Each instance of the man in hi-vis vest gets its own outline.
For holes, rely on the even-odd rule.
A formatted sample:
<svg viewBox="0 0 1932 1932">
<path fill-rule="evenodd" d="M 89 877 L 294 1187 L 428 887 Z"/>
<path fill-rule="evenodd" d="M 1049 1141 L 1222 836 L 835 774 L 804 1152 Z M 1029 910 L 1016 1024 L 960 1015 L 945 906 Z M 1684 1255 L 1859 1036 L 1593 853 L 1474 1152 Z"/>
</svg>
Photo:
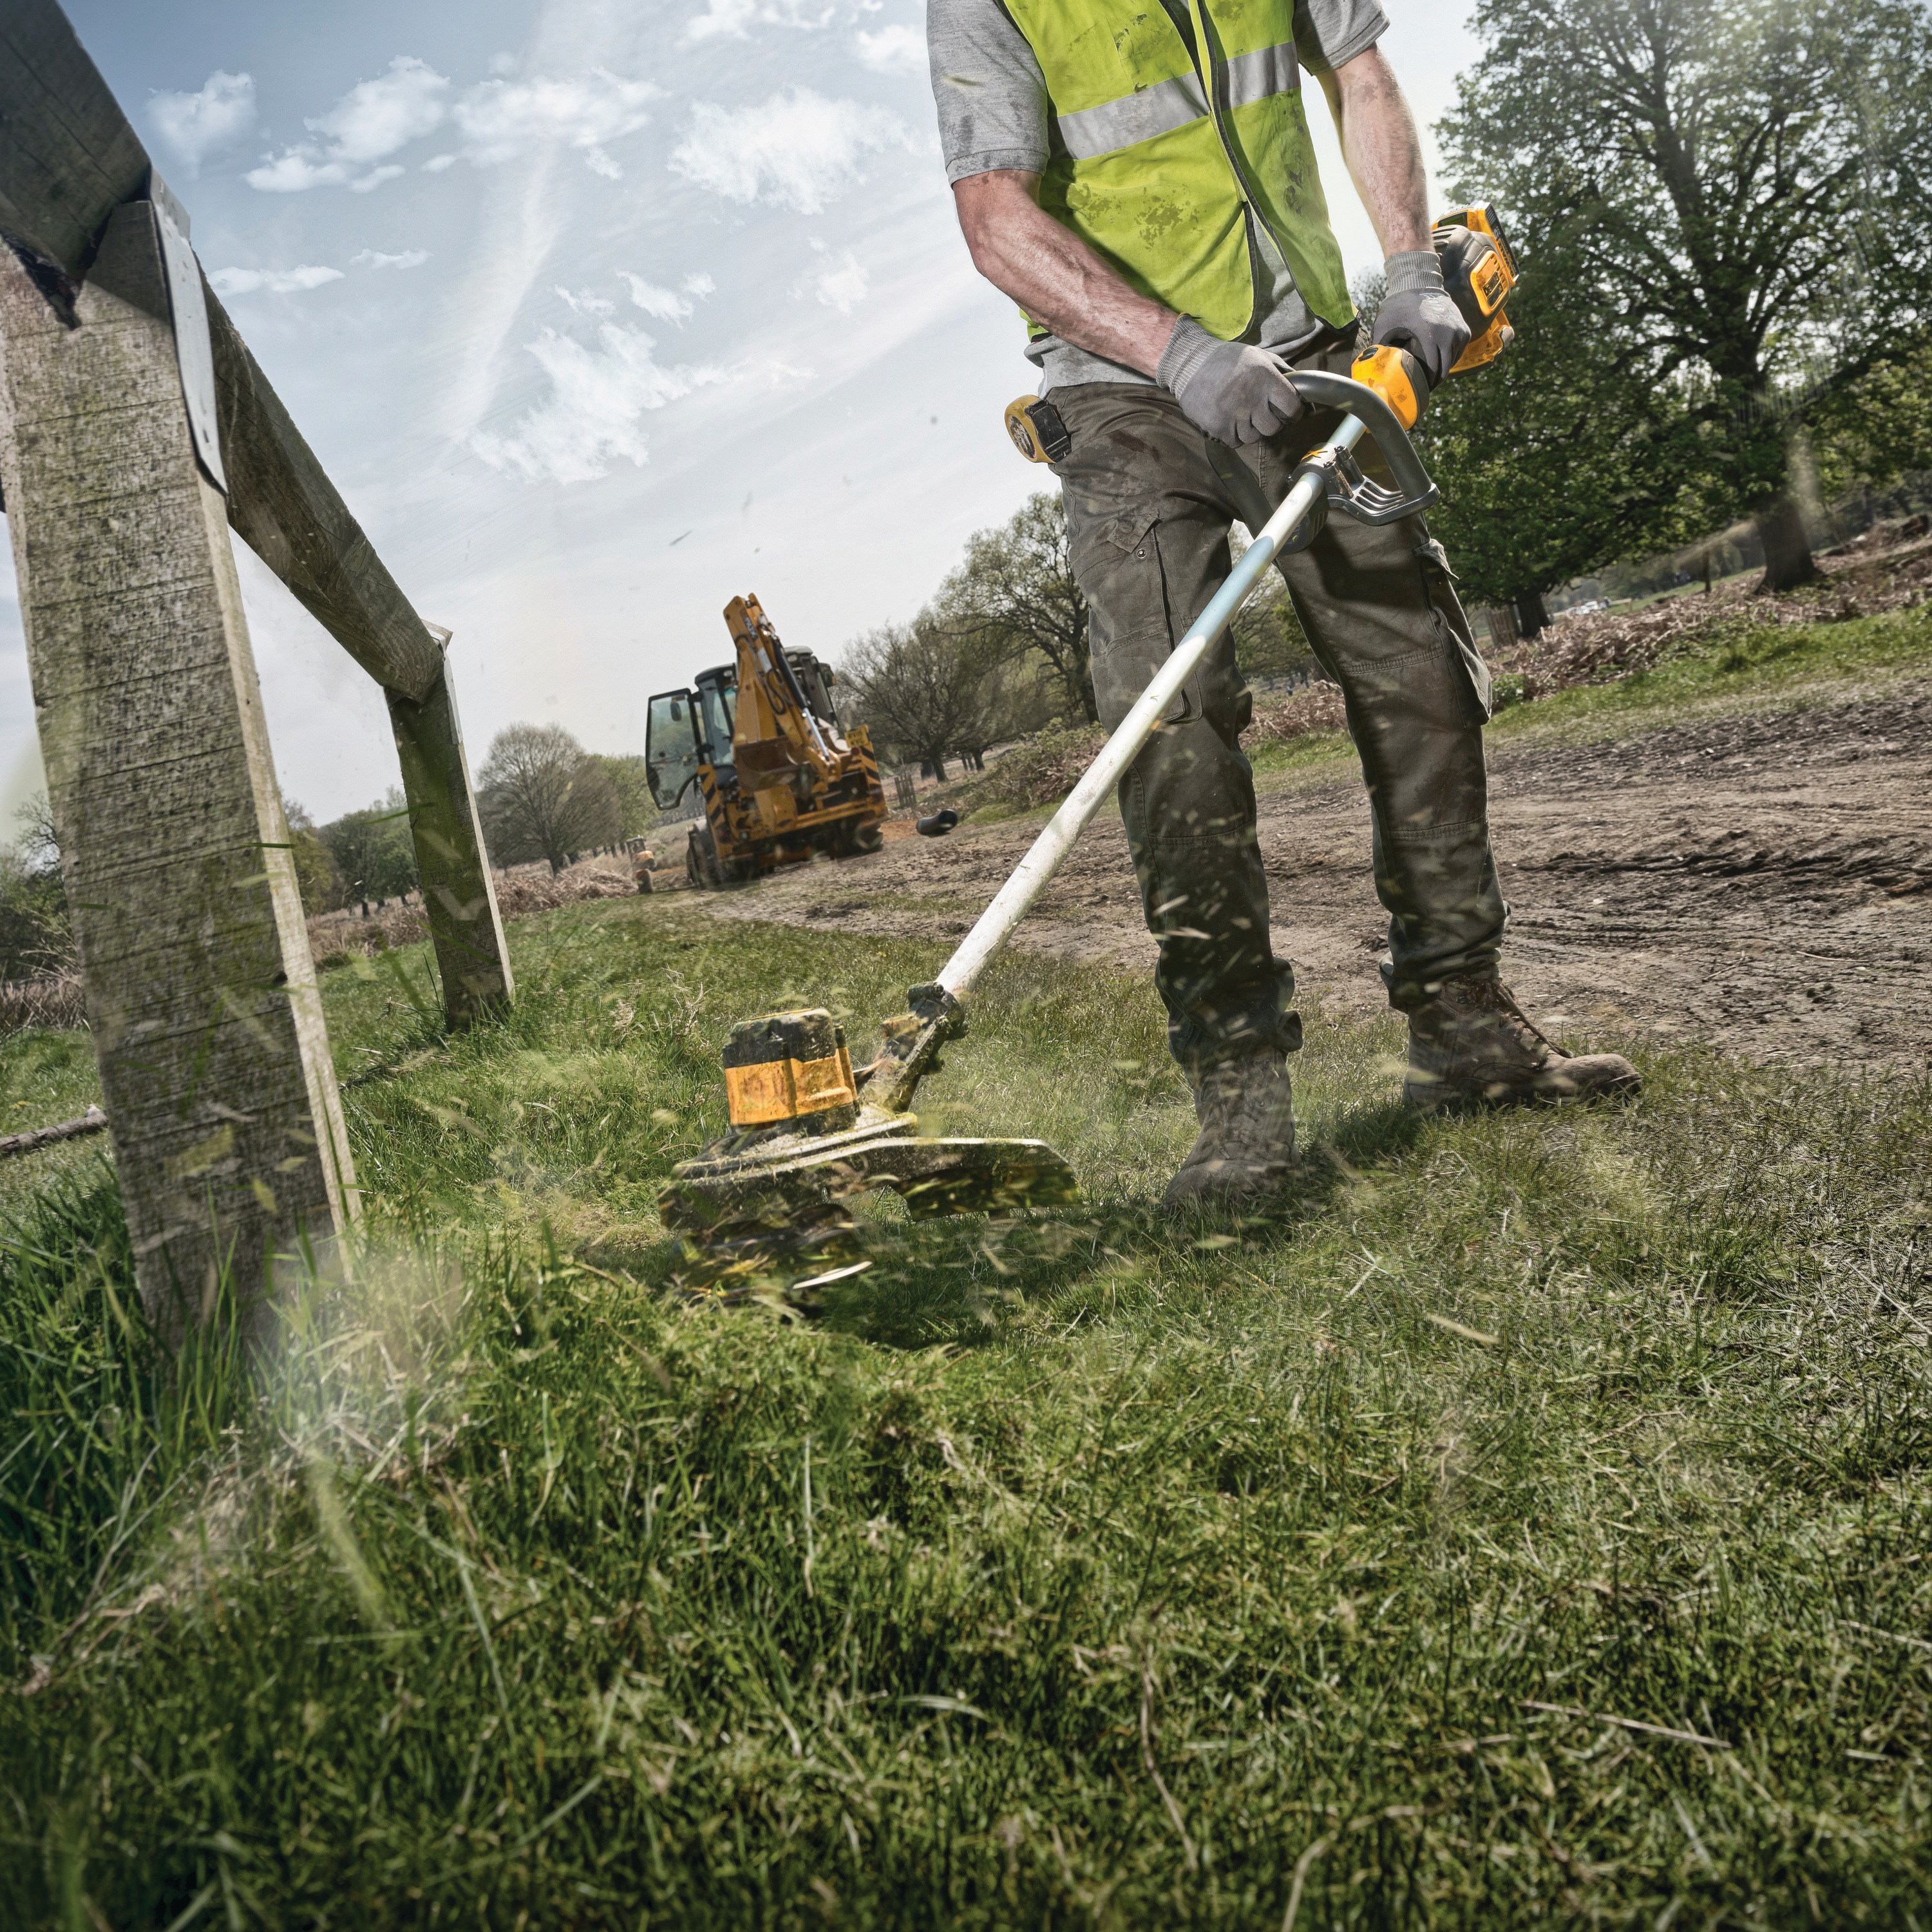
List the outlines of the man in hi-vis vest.
<svg viewBox="0 0 1932 1932">
<path fill-rule="evenodd" d="M 1406 101 L 1376 44 L 1388 24 L 1377 0 L 928 0 L 928 46 L 944 149 L 962 227 L 977 267 L 1024 311 L 1031 357 L 1072 440 L 1059 461 L 1075 572 L 1090 608 L 1091 669 L 1102 722 L 1114 726 L 1230 572 L 1230 521 L 1258 529 L 1287 493 L 1298 462 L 1334 430 L 1334 414 L 1305 409 L 1286 374 L 1291 364 L 1348 373 L 1358 328 L 1304 116 L 1302 70 L 1320 80 L 1351 174 L 1387 256 L 1388 290 L 1374 335 L 1407 348 L 1439 382 L 1469 339 L 1433 251 L 1420 148 Z M 1618 1056 L 1568 1057 L 1536 1032 L 1497 978 L 1505 914 L 1487 833 L 1483 742 L 1490 683 L 1438 547 L 1420 517 L 1380 530 L 1334 518 L 1310 548 L 1281 561 L 1297 613 L 1324 667 L 1341 684 L 1372 805 L 1374 878 L 1390 917 L 1388 991 L 1410 1022 L 1409 1100 L 1516 1101 L 1635 1088 L 1636 1072 Z M 1238 746 L 1252 704 L 1226 637 L 1177 699 L 1120 789 L 1175 1055 L 1194 1086 L 1201 1136 L 1166 1195 L 1170 1205 L 1275 1192 L 1295 1166 L 1287 1056 L 1301 1042 L 1289 964 L 1274 956 L 1250 769 Z"/>
</svg>

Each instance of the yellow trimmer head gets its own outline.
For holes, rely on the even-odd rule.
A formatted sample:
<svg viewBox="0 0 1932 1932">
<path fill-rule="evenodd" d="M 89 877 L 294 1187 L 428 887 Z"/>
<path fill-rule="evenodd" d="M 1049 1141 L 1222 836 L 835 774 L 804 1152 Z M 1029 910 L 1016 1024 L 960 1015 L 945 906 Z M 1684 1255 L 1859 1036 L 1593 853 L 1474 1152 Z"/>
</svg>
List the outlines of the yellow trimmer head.
<svg viewBox="0 0 1932 1932">
<path fill-rule="evenodd" d="M 665 1226 L 683 1237 L 688 1258 L 706 1283 L 790 1272 L 802 1262 L 818 1268 L 852 1257 L 860 1245 L 850 1204 L 856 1196 L 880 1187 L 898 1192 L 915 1220 L 966 1212 L 999 1213 L 1076 1200 L 1078 1189 L 1066 1160 L 1042 1141 L 923 1137 L 909 1106 L 920 1078 L 937 1068 L 938 1046 L 964 1030 L 958 1004 L 934 986 L 914 989 L 914 1011 L 886 1024 L 885 1043 L 872 1063 L 854 1072 L 842 1030 L 822 1008 L 767 1014 L 734 1027 L 724 1055 L 730 1131 L 680 1167 L 659 1198 Z"/>
</svg>

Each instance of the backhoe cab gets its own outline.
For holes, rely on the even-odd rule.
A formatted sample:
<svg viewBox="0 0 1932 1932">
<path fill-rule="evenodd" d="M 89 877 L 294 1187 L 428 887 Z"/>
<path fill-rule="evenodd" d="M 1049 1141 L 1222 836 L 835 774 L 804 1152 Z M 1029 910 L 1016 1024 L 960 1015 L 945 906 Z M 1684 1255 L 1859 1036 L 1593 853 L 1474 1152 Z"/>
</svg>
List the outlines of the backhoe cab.
<svg viewBox="0 0 1932 1932">
<path fill-rule="evenodd" d="M 879 850 L 887 806 L 868 732 L 860 725 L 842 733 L 830 694 L 836 674 L 808 650 L 785 649 L 754 596 L 734 599 L 724 614 L 736 646 L 736 662 L 702 672 L 692 689 L 660 693 L 650 700 L 646 748 L 647 775 L 655 801 L 668 812 L 694 789 L 704 814 L 690 826 L 686 866 L 692 885 L 711 888 L 755 878 L 820 854 L 836 858 Z"/>
</svg>

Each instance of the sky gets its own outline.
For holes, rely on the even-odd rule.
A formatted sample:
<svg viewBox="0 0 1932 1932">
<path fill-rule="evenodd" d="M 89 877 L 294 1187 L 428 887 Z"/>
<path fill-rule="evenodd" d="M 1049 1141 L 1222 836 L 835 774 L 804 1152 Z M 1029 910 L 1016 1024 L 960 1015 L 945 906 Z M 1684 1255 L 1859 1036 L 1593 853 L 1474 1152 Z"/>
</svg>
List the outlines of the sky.
<svg viewBox="0 0 1932 1932">
<path fill-rule="evenodd" d="M 938 152 L 919 0 L 67 0 L 69 18 L 191 220 L 200 260 L 270 380 L 416 609 L 454 632 L 450 658 L 473 769 L 508 723 L 560 722 L 595 752 L 642 752 L 648 697 L 729 656 L 721 611 L 733 596 L 755 592 L 785 640 L 832 656 L 866 629 L 913 616 L 979 530 L 1001 522 L 1050 478 L 1016 457 L 1000 428 L 1004 405 L 1034 386 L 1012 305 L 976 275 L 959 236 Z M 238 542 L 244 597 L 283 790 L 322 820 L 377 799 L 398 777 L 380 692 Z M 1460 5 L 1383 0 L 1392 25 L 1382 44 L 1427 134 L 1476 52 Z M 0 812 L 42 784 L 10 554 L 0 562 Z M 1336 151 L 1324 103 L 1311 83 L 1306 100 L 1330 208 L 1352 278 L 1380 254 Z"/>
</svg>

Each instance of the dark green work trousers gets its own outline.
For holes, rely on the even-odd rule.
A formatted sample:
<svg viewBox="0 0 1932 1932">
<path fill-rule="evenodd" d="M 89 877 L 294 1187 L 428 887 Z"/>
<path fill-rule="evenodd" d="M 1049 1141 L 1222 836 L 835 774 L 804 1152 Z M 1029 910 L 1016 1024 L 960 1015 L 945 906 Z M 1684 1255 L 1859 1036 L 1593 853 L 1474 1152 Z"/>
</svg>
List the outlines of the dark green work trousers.
<svg viewBox="0 0 1932 1932">
<path fill-rule="evenodd" d="M 1374 881 L 1390 917 L 1389 994 L 1398 1009 L 1413 1008 L 1448 976 L 1494 972 L 1506 917 L 1488 837 L 1481 729 L 1488 716 L 1489 680 L 1438 547 L 1420 517 L 1377 530 L 1336 515 L 1308 549 L 1280 560 L 1293 604 L 1320 663 L 1341 687 L 1372 808 Z M 1164 388 L 1096 383 L 1058 389 L 1052 398 L 1072 436 L 1071 452 L 1060 463 L 1074 572 L 1090 608 L 1092 667 L 1102 722 L 1115 726 L 1230 572 L 1230 520 L 1258 530 L 1288 493 L 1296 464 L 1334 430 L 1336 414 L 1312 411 L 1272 441 L 1238 451 L 1208 440 Z M 1150 930 L 1160 943 L 1156 983 L 1168 1010 L 1172 1050 L 1190 1076 L 1273 1043 L 1290 1051 L 1300 1044 L 1290 964 L 1274 956 L 1251 769 L 1238 744 L 1252 707 L 1230 639 L 1224 636 L 1184 688 L 1120 784 L 1120 803 Z M 1364 470 L 1387 482 L 1366 441 L 1358 448 Z M 1346 374 L 1349 356 L 1340 348 L 1318 360 Z"/>
</svg>

